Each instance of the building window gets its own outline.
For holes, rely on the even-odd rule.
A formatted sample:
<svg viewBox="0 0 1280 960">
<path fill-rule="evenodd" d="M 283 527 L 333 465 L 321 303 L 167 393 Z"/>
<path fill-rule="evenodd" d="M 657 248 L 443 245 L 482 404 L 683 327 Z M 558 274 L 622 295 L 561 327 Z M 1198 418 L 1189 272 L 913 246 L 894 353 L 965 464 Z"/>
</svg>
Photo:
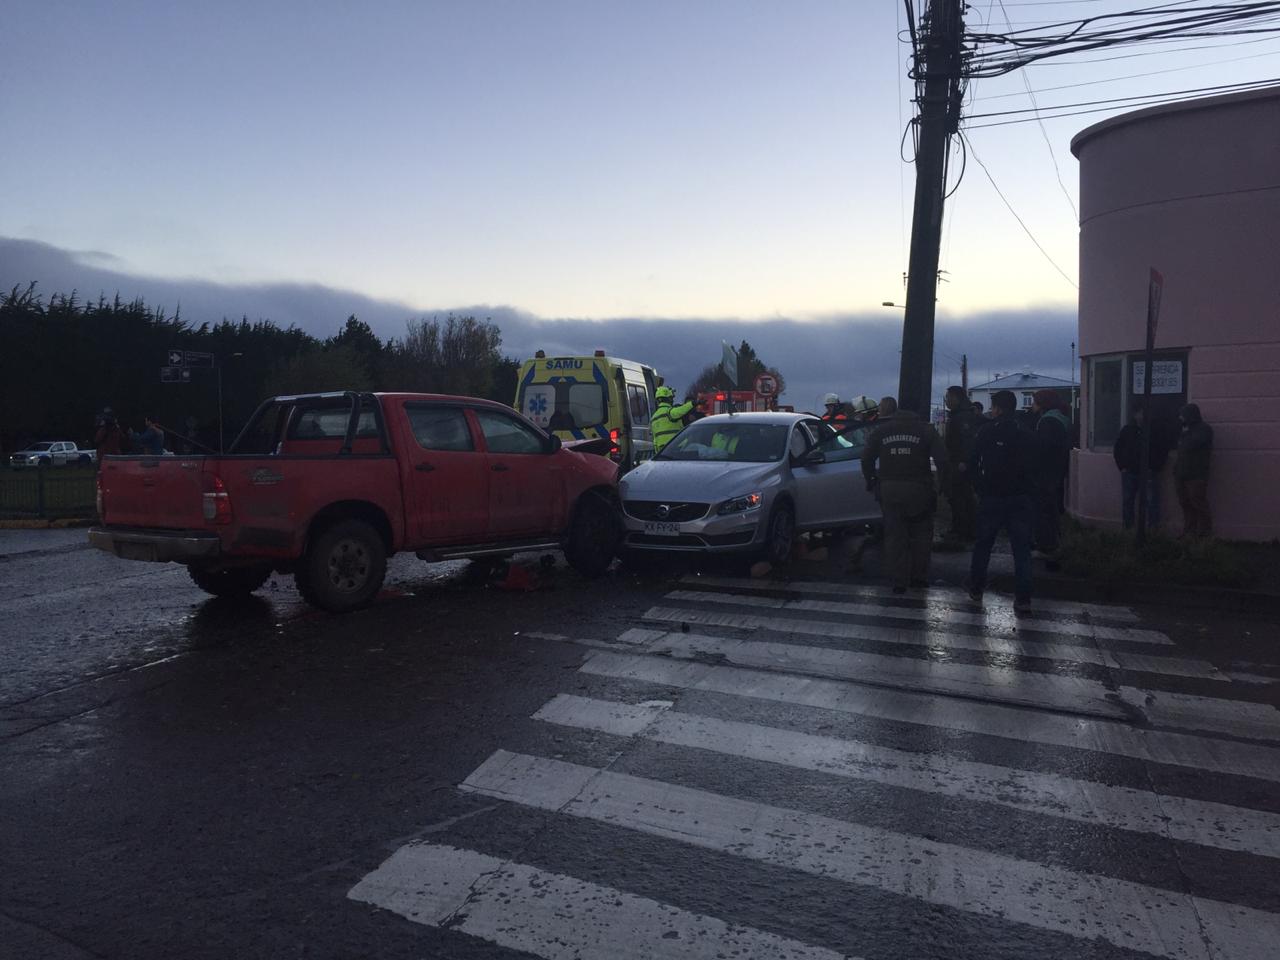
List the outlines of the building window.
<svg viewBox="0 0 1280 960">
<path fill-rule="evenodd" d="M 1089 358 L 1089 449 L 1108 448 L 1112 446 L 1123 424 L 1123 356 Z"/>
<path fill-rule="evenodd" d="M 1024 391 L 1021 394 L 1021 408 L 1025 410 L 1032 407 L 1034 400 L 1034 392 Z"/>
<path fill-rule="evenodd" d="M 1145 359 L 1143 352 L 1089 357 L 1088 446 L 1091 450 L 1110 449 L 1121 429 L 1130 418 L 1135 404 L 1141 401 L 1144 387 Z M 1154 358 L 1155 378 L 1152 384 L 1151 407 L 1151 421 L 1172 424 L 1176 419 L 1177 411 L 1186 401 L 1186 376 L 1188 356 L 1187 351 L 1157 351 Z"/>
</svg>

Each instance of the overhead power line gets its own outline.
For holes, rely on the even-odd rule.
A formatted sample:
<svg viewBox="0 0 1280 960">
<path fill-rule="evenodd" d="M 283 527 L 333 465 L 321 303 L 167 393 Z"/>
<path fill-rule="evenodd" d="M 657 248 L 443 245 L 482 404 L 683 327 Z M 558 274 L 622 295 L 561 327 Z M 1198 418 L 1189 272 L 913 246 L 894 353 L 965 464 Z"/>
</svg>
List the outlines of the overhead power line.
<svg viewBox="0 0 1280 960">
<path fill-rule="evenodd" d="M 1280 31 L 1280 0 L 1256 0 L 1252 2 L 1218 3 L 1168 3 L 1126 11 L 1100 13 L 1078 19 L 1044 23 L 996 33 L 989 30 L 966 31 L 963 38 L 966 45 L 965 75 L 969 77 L 998 76 L 1048 58 L 1061 57 L 1127 44 L 1173 42 L 1188 39 L 1225 38 L 1256 34 L 1275 34 Z"/>
<path fill-rule="evenodd" d="M 1138 100 L 1148 100 L 1154 98 L 1173 98 L 1210 95 L 1229 92 L 1237 92 L 1280 84 L 1280 77 L 1256 81 L 1247 81 L 1239 83 L 1223 84 L 1156 93 L 1151 93 L 1109 98 L 1098 100 L 1050 105 L 1042 108 L 1037 106 L 984 113 L 970 114 L 967 119 L 971 120 L 1031 113 L 1040 116 L 1046 111 L 1055 111 L 1102 105 L 1106 106 L 1127 105 Z"/>
<path fill-rule="evenodd" d="M 1073 289 L 1079 290 L 1078 283 L 1074 280 L 1061 268 L 1038 240 L 996 183 L 989 169 L 973 149 L 972 144 L 968 137 L 962 132 L 960 136 L 968 145 L 967 151 L 980 166 L 998 196 L 1032 242 L 1044 257 Z"/>
</svg>

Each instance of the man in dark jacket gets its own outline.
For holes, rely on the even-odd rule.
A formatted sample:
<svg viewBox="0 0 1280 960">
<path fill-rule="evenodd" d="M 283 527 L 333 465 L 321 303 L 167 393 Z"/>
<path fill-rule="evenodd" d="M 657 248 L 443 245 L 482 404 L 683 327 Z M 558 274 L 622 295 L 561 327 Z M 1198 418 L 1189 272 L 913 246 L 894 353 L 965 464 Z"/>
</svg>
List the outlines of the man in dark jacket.
<svg viewBox="0 0 1280 960">
<path fill-rule="evenodd" d="M 1034 392 L 1031 414 L 1035 417 L 1034 428 L 1037 453 L 1035 467 L 1035 478 L 1037 513 L 1035 532 L 1035 547 L 1043 554 L 1053 557 L 1057 552 L 1060 538 L 1061 518 L 1065 502 L 1065 484 L 1069 467 L 1072 431 L 1070 422 L 1063 411 L 1061 398 L 1055 390 L 1045 389 Z"/>
<path fill-rule="evenodd" d="M 1016 421 L 1016 398 L 1012 392 L 1001 390 L 991 397 L 991 418 L 978 432 L 969 464 L 969 472 L 978 495 L 976 539 L 971 560 L 970 581 L 970 598 L 980 604 L 982 600 L 991 551 L 1001 529 L 1007 530 L 1015 564 L 1015 611 L 1029 610 L 1032 590 L 1031 546 L 1036 516 L 1034 493 L 1036 486 L 1035 473 L 1038 450 L 1035 437 Z"/>
<path fill-rule="evenodd" d="M 884 527 L 884 568 L 892 580 L 894 594 L 904 594 L 908 586 L 926 587 L 932 546 L 936 493 L 930 459 L 936 465 L 940 476 L 945 478 L 947 463 L 944 445 L 936 430 L 913 411 L 897 409 L 895 413 L 872 430 L 861 458 L 862 472 L 869 489 L 878 484 Z"/>
<path fill-rule="evenodd" d="M 946 490 L 952 518 L 951 529 L 944 535 L 947 540 L 973 541 L 975 535 L 976 500 L 971 479 L 968 474 L 968 464 L 978 430 L 983 423 L 974 410 L 963 387 L 955 385 L 948 387 L 945 396 L 945 404 L 948 411 L 944 437 L 948 462 L 953 466 L 948 475 Z"/>
<path fill-rule="evenodd" d="M 1184 519 L 1183 536 L 1209 536 L 1211 532 L 1211 517 L 1207 494 L 1213 435 L 1212 428 L 1203 421 L 1199 407 L 1189 402 L 1179 410 L 1180 432 L 1174 469 L 1175 484 Z"/>
<path fill-rule="evenodd" d="M 1121 473 L 1122 487 L 1122 517 L 1124 529 L 1131 529 L 1135 522 L 1135 506 L 1141 481 L 1142 449 L 1147 428 L 1144 408 L 1140 402 L 1134 405 L 1131 422 L 1122 429 L 1113 446 L 1113 458 Z M 1152 426 L 1148 456 L 1148 482 L 1145 496 L 1147 507 L 1147 521 L 1150 527 L 1158 527 L 1160 500 L 1160 473 L 1168 458 L 1169 446 L 1158 423 Z"/>
</svg>

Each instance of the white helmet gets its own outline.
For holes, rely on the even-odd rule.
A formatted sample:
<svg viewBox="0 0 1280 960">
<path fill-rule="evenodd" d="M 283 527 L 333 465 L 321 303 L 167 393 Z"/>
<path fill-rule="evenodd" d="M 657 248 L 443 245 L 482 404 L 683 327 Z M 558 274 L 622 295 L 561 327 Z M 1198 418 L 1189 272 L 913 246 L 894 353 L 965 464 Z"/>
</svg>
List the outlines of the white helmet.
<svg viewBox="0 0 1280 960">
<path fill-rule="evenodd" d="M 827 393 L 824 398 L 823 403 L 826 405 L 840 404 L 841 401 L 837 393 Z"/>
<path fill-rule="evenodd" d="M 855 398 L 850 402 L 851 406 L 855 413 L 870 413 L 878 410 L 878 402 L 864 395 Z"/>
</svg>

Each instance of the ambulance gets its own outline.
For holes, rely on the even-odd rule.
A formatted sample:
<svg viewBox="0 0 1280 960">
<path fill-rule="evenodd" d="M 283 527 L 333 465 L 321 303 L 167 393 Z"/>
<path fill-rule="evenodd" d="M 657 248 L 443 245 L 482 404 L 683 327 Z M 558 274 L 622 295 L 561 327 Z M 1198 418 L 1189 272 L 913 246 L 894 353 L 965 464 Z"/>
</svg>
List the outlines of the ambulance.
<svg viewBox="0 0 1280 960">
<path fill-rule="evenodd" d="M 587 440 L 609 441 L 599 446 L 625 471 L 654 455 L 650 418 L 655 407 L 655 391 L 661 380 L 653 368 L 637 362 L 608 356 L 600 349 L 591 356 L 548 357 L 541 349 L 521 366 L 514 407 L 543 429 L 556 434 L 564 443 Z"/>
</svg>

